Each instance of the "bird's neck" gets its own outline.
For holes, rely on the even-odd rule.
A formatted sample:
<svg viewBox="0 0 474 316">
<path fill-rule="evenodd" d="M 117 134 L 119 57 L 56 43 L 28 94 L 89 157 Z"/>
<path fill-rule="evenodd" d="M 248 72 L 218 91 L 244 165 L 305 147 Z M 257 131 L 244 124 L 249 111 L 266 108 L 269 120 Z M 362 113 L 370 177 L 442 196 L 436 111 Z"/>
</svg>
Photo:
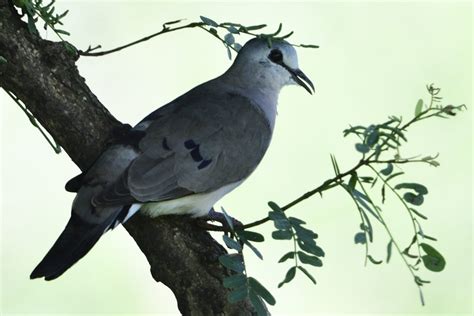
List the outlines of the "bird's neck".
<svg viewBox="0 0 474 316">
<path fill-rule="evenodd" d="M 256 80 L 246 80 L 243 78 L 237 82 L 233 79 L 232 81 L 227 80 L 225 73 L 221 78 L 228 85 L 229 89 L 249 99 L 253 105 L 257 106 L 264 114 L 269 123 L 272 130 L 273 130 L 275 123 L 277 112 L 277 106 L 279 93 L 281 89 L 280 87 L 262 85 L 257 82 L 256 84 L 248 84 L 251 82 Z"/>
</svg>

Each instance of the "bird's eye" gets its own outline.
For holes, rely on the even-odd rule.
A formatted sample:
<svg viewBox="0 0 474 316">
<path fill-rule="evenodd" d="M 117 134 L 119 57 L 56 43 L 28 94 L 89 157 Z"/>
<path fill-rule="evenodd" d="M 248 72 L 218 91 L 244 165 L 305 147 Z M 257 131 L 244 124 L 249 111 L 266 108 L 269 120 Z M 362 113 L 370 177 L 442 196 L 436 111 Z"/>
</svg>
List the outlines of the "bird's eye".
<svg viewBox="0 0 474 316">
<path fill-rule="evenodd" d="M 277 49 L 273 49 L 268 56 L 269 59 L 273 62 L 277 63 L 281 63 L 283 60 L 283 55 L 281 51 Z"/>
</svg>

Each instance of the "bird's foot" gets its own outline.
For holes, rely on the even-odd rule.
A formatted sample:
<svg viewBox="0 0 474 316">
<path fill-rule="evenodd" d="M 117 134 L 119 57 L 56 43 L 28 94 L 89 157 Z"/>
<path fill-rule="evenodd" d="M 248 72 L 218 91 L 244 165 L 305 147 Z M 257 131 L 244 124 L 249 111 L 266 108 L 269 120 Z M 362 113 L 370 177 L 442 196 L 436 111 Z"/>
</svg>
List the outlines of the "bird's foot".
<svg viewBox="0 0 474 316">
<path fill-rule="evenodd" d="M 233 231 L 238 230 L 238 228 L 243 226 L 242 222 L 228 215 L 227 216 L 223 214 L 225 213 L 216 212 L 213 207 L 209 212 L 207 216 L 201 219 L 205 222 L 209 221 L 218 222 L 222 225 L 222 228 L 226 231 Z M 230 227 L 228 220 L 231 222 L 232 227 Z"/>
</svg>

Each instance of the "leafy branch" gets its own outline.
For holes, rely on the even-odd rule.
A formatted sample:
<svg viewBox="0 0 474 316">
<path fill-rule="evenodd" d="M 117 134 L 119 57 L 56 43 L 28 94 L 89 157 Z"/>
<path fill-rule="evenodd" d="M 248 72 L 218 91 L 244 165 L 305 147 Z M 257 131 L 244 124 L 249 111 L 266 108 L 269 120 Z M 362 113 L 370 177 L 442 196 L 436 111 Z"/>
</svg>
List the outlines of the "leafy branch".
<svg viewBox="0 0 474 316">
<path fill-rule="evenodd" d="M 90 45 L 86 51 L 78 50 L 79 56 L 91 56 L 95 57 L 102 56 L 117 52 L 130 47 L 149 40 L 157 36 L 168 33 L 185 29 L 198 28 L 208 33 L 219 40 L 226 48 L 229 59 L 232 59 L 232 51 L 237 52 L 241 49 L 242 45 L 236 42 L 236 36 L 244 34 L 253 37 L 266 38 L 271 47 L 272 41 L 281 41 L 291 36 L 293 32 L 280 36 L 282 29 L 282 24 L 279 25 L 278 29 L 274 32 L 266 34 L 262 33 L 255 33 L 254 31 L 260 30 L 268 26 L 264 24 L 246 26 L 238 23 L 228 22 L 218 23 L 207 17 L 201 16 L 199 22 L 192 22 L 184 25 L 174 26 L 185 20 L 181 19 L 164 23 L 161 30 L 157 32 L 127 44 L 108 50 L 96 52 L 101 46 L 99 45 L 92 48 Z M 304 44 L 294 45 L 294 46 L 306 48 L 318 48 L 318 45 Z M 222 36 L 218 31 L 224 31 L 225 35 Z"/>
<path fill-rule="evenodd" d="M 62 29 L 58 28 L 59 25 L 63 25 L 62 19 L 68 14 L 68 10 L 64 11 L 65 12 L 59 14 L 55 13 L 54 0 L 47 4 L 43 4 L 43 0 L 14 0 L 14 5 L 22 10 L 22 13 L 27 16 L 27 24 L 29 31 L 33 34 L 38 35 L 38 31 L 36 27 L 36 24 L 38 20 L 38 16 L 44 23 L 43 27 L 45 30 L 49 28 L 64 42 L 62 35 L 70 35 L 70 33 Z"/>
<path fill-rule="evenodd" d="M 276 301 L 272 294 L 258 281 L 255 278 L 248 276 L 243 253 L 244 245 L 248 246 L 259 258 L 263 260 L 263 256 L 251 242 L 264 242 L 264 237 L 260 234 L 255 232 L 240 230 L 234 230 L 233 220 L 229 217 L 223 208 L 223 213 L 229 228 L 229 234 L 223 235 L 223 240 L 228 248 L 237 252 L 220 256 L 219 259 L 220 263 L 229 270 L 233 274 L 223 279 L 223 285 L 230 290 L 227 298 L 230 303 L 235 303 L 244 300 L 248 298 L 256 310 L 258 315 L 266 315 L 268 314 L 265 302 L 271 305 L 275 305 Z"/>
<path fill-rule="evenodd" d="M 277 240 L 293 240 L 293 251 L 291 251 L 282 256 L 278 262 L 281 263 L 286 261 L 289 259 L 294 259 L 294 264 L 287 272 L 283 281 L 279 283 L 278 287 L 282 287 L 285 283 L 289 283 L 295 276 L 297 269 L 306 275 L 310 279 L 313 284 L 316 284 L 316 280 L 307 269 L 303 267 L 300 263 L 320 267 L 322 266 L 322 260 L 318 257 L 324 257 L 325 254 L 322 248 L 317 245 L 315 240 L 318 236 L 315 232 L 302 226 L 307 223 L 300 219 L 293 217 L 287 217 L 286 215 L 277 204 L 273 202 L 269 202 L 269 206 L 273 210 L 269 212 L 269 216 L 273 222 L 275 227 L 277 230 L 272 233 L 272 237 Z"/>
<path fill-rule="evenodd" d="M 283 262 L 289 259 L 294 259 L 294 266 L 288 270 L 284 280 L 279 286 L 292 280 L 299 265 L 298 259 L 303 262 L 304 258 L 297 250 L 301 236 L 298 231 L 304 222 L 294 217 L 286 217 L 285 211 L 318 193 L 322 196 L 323 192 L 339 186 L 349 193 L 359 213 L 361 221 L 360 227 L 361 231 L 355 234 L 354 242 L 365 245 L 365 264 L 369 261 L 374 264 L 381 264 L 383 260 L 378 260 L 370 255 L 369 244 L 373 242 L 373 226 L 371 218 L 383 226 L 389 238 L 387 246 L 387 252 L 386 263 L 390 261 L 393 246 L 402 258 L 419 290 L 421 302 L 424 306 L 422 286 L 430 282 L 421 278 L 418 274 L 421 262 L 428 271 L 438 272 L 442 271 L 446 264 L 444 257 L 431 245 L 424 240 L 436 241 L 437 239 L 428 235 L 423 231 L 420 220 L 427 220 L 426 216 L 415 208 L 422 205 L 428 190 L 423 184 L 409 182 L 403 182 L 392 185 L 393 180 L 405 174 L 403 171 L 394 172 L 394 167 L 409 163 L 421 163 L 436 167 L 440 165 L 437 159 L 438 155 L 430 155 L 422 157 L 402 157 L 400 153 L 402 144 L 408 140 L 405 134 L 409 127 L 414 124 L 433 117 L 447 118 L 456 114 L 466 108 L 466 106 L 440 105 L 440 89 L 428 84 L 427 89 L 431 99 L 426 105 L 421 99 L 416 103 L 414 117 L 404 123 L 401 117 L 390 116 L 387 121 L 377 125 L 361 126 L 351 126 L 344 131 L 344 136 L 354 135 L 360 140 L 355 145 L 355 149 L 363 156 L 356 165 L 342 173 L 335 157 L 331 154 L 331 160 L 335 174 L 333 178 L 326 180 L 319 186 L 282 207 L 273 202 L 268 203 L 272 210 L 267 217 L 241 226 L 240 230 L 244 230 L 258 226 L 272 220 L 278 231 L 272 232 L 272 238 L 280 240 L 293 240 L 294 250 L 285 254 L 278 262 Z M 385 203 L 387 189 L 396 197 L 406 211 L 411 221 L 414 234 L 411 243 L 403 249 L 393 234 L 383 215 L 382 206 L 376 203 L 370 192 L 376 189 L 377 183 L 380 185 L 381 203 Z M 314 242 L 309 253 L 314 256 L 312 260 L 315 266 L 320 266 L 320 260 L 316 257 L 321 257 L 325 254 Z M 206 229 L 218 231 L 226 231 L 224 227 L 211 225 Z M 361 176 L 357 174 L 368 169 L 374 176 Z M 310 237 L 314 238 L 318 236 L 308 229 L 306 238 Z M 381 164 L 387 164 L 384 168 L 379 170 L 375 167 Z M 380 158 L 390 153 L 394 154 L 392 158 Z M 409 252 L 415 245 L 416 255 Z M 309 274 L 305 273 L 313 282 L 314 278 Z"/>
</svg>

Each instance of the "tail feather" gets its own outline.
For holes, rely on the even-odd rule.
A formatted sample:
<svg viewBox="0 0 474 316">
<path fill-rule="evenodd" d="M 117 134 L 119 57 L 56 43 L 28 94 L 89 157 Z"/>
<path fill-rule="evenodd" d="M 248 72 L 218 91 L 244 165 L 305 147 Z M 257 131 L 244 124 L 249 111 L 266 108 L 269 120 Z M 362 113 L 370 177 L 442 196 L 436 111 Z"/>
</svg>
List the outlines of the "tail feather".
<svg viewBox="0 0 474 316">
<path fill-rule="evenodd" d="M 109 229 L 117 217 L 121 213 L 119 209 L 115 212 L 104 221 L 100 223 L 89 223 L 83 220 L 73 212 L 70 219 L 65 228 L 55 243 L 43 259 L 33 271 L 30 276 L 31 279 L 44 277 L 47 280 L 52 280 L 58 277 L 89 252 L 105 231 Z"/>
</svg>

